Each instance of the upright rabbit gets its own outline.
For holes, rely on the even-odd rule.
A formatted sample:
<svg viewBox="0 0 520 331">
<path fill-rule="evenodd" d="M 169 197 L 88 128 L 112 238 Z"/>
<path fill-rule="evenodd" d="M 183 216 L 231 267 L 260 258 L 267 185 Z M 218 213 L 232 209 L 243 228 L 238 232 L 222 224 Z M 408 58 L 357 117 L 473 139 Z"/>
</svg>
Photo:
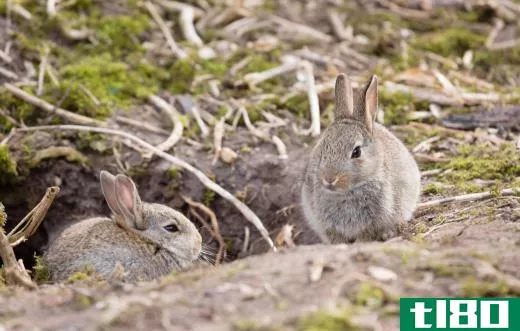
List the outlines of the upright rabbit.
<svg viewBox="0 0 520 331">
<path fill-rule="evenodd" d="M 302 204 L 305 217 L 311 227 L 325 243 L 347 243 L 357 240 L 385 240 L 395 235 L 400 221 L 407 221 L 411 219 L 420 193 L 420 173 L 414 158 L 400 140 L 381 125 L 375 122 L 378 105 L 377 79 L 374 75 L 355 100 L 351 83 L 345 75 L 341 74 L 337 77 L 335 89 L 335 121 L 326 129 L 314 148 L 304 173 L 304 181 L 302 189 Z"/>
<path fill-rule="evenodd" d="M 141 201 L 135 185 L 129 177 L 122 175 L 114 176 L 105 171 L 101 171 L 100 178 L 103 195 L 114 215 L 114 219 L 106 218 L 94 218 L 81 221 L 67 228 L 53 241 L 43 257 L 51 273 L 52 280 L 59 281 L 67 279 L 71 274 L 88 266 L 93 267 L 95 271 L 105 277 L 109 277 L 118 265 L 122 266 L 126 275 L 124 279 L 128 281 L 148 280 L 167 274 L 173 270 L 179 270 L 189 267 L 198 257 L 201 251 L 201 237 L 195 226 L 179 212 L 161 204 L 147 203 Z"/>
</svg>

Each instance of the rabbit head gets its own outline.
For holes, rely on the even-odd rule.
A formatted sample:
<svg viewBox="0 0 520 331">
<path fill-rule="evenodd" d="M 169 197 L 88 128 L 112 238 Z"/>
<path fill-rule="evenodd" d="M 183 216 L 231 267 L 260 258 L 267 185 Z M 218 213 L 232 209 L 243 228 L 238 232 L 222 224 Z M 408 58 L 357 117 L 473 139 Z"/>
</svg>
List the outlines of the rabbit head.
<svg viewBox="0 0 520 331">
<path fill-rule="evenodd" d="M 380 169 L 381 158 L 378 154 L 374 140 L 373 128 L 378 106 L 377 78 L 374 74 L 355 100 L 351 83 L 347 76 L 340 74 L 337 78 L 335 88 L 335 120 L 324 132 L 315 148 L 309 165 L 313 175 L 315 185 L 328 192 L 345 192 L 361 185 L 368 180 L 372 179 L 374 174 Z"/>
<path fill-rule="evenodd" d="M 156 249 L 164 250 L 176 260 L 180 267 L 185 267 L 198 258 L 201 250 L 201 237 L 195 226 L 181 213 L 164 205 L 142 202 L 140 198 L 135 183 L 128 177 L 121 174 L 115 176 L 106 171 L 101 171 L 100 178 L 103 195 L 114 215 L 115 220 L 123 229 L 137 233 L 140 237 L 156 245 Z"/>
</svg>

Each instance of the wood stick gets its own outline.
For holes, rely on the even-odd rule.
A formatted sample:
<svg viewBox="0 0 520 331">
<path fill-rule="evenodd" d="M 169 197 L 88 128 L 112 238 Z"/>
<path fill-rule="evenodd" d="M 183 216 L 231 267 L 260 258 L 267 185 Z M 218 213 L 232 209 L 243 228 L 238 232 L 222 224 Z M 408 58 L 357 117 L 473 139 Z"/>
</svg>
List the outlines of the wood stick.
<svg viewBox="0 0 520 331">
<path fill-rule="evenodd" d="M 14 72 L 5 68 L 1 67 L 0 68 L 0 75 L 10 79 L 17 80 L 19 79 L 19 75 Z"/>
<path fill-rule="evenodd" d="M 7 234 L 7 238 L 12 247 L 15 243 L 28 238 L 35 233 L 38 228 L 46 215 L 50 207 L 58 194 L 60 190 L 58 186 L 55 186 L 47 188 L 46 192 L 40 201 L 18 224 Z M 19 227 L 22 229 L 18 231 Z"/>
<path fill-rule="evenodd" d="M 313 71 L 313 67 L 311 63 L 307 61 L 303 61 L 301 64 L 304 70 L 306 84 L 307 86 L 307 91 L 310 108 L 311 118 L 311 126 L 309 129 L 311 136 L 319 136 L 321 128 L 320 119 L 320 111 L 318 95 L 316 88 L 315 80 Z"/>
<path fill-rule="evenodd" d="M 182 195 L 182 199 L 191 207 L 197 208 L 206 214 L 210 218 L 211 226 L 210 231 L 212 235 L 219 244 L 219 248 L 216 256 L 215 263 L 220 264 L 225 258 L 226 253 L 225 248 L 226 248 L 226 244 L 220 232 L 219 225 L 217 218 L 214 212 L 208 207 L 200 202 L 196 202 L 189 198 Z"/>
<path fill-rule="evenodd" d="M 281 159 L 286 159 L 288 158 L 287 151 L 285 144 L 283 142 L 278 136 L 274 135 L 272 136 L 272 140 L 276 147 L 278 151 L 280 160 Z"/>
<path fill-rule="evenodd" d="M 479 193 L 475 193 L 456 196 L 438 199 L 417 204 L 416 212 L 420 212 L 427 208 L 444 205 L 454 202 L 461 202 L 476 201 L 496 197 L 497 193 L 489 192 L 481 192 Z M 520 190 L 510 189 L 502 189 L 497 195 L 504 196 L 512 196 L 520 194 Z"/>
<path fill-rule="evenodd" d="M 3 228 L 0 227 L 0 256 L 2 260 L 5 277 L 5 279 L 8 285 L 19 285 L 26 288 L 31 290 L 36 288 L 36 284 L 33 283 L 30 277 L 26 271 L 16 259 L 12 246 L 11 246 L 7 237 L 4 232 Z M 0 212 L 2 217 L 5 218 L 4 206 L 0 202 Z"/>
<path fill-rule="evenodd" d="M 164 134 L 169 135 L 171 132 L 155 126 L 149 125 L 151 124 L 144 123 L 141 121 L 136 120 L 129 118 L 121 116 L 116 116 L 115 119 L 118 122 L 136 127 L 153 133 L 160 134 Z"/>
<path fill-rule="evenodd" d="M 351 29 L 346 29 L 341 18 L 339 14 L 336 10 L 329 10 L 327 13 L 328 19 L 334 33 L 339 39 L 344 40 L 351 40 L 353 37 L 353 30 Z"/>
<path fill-rule="evenodd" d="M 155 95 L 148 96 L 148 100 L 158 108 L 162 110 L 167 113 L 171 120 L 173 124 L 172 130 L 168 138 L 156 147 L 158 149 L 162 151 L 167 151 L 171 149 L 181 138 L 183 133 L 183 127 L 182 123 L 179 118 L 179 115 L 176 109 L 170 104 L 160 97 Z M 149 157 L 153 154 L 149 154 L 148 157 Z"/>
<path fill-rule="evenodd" d="M 40 97 L 43 93 L 44 81 L 47 63 L 47 60 L 49 52 L 49 48 L 45 47 L 43 55 L 42 54 L 40 63 L 39 67 L 38 84 L 36 95 Z"/>
<path fill-rule="evenodd" d="M 106 124 L 104 122 L 81 115 L 73 113 L 69 111 L 64 109 L 58 108 L 44 100 L 30 94 L 26 92 L 14 85 L 7 83 L 6 82 L 3 86 L 10 92 L 17 97 L 45 111 L 63 118 L 64 119 L 75 124 L 86 125 L 90 125 L 103 126 Z"/>
<path fill-rule="evenodd" d="M 316 40 L 328 43 L 333 41 L 333 38 L 329 35 L 322 32 L 311 27 L 293 22 L 275 15 L 271 15 L 270 20 L 274 23 L 282 26 L 288 30 L 297 33 L 303 34 Z"/>
<path fill-rule="evenodd" d="M 162 32 L 174 56 L 175 56 L 181 59 L 187 58 L 188 55 L 178 46 L 173 37 L 169 29 L 160 15 L 156 7 L 150 1 L 146 1 L 144 4 L 147 9 L 154 20 L 158 25 Z"/>
<path fill-rule="evenodd" d="M 49 17 L 52 17 L 56 15 L 56 0 L 47 0 L 46 10 Z"/>
<path fill-rule="evenodd" d="M 204 44 L 197 32 L 194 25 L 194 11 L 192 6 L 187 6 L 181 10 L 181 14 L 179 19 L 182 31 L 185 38 L 193 44 L 200 47 Z"/>
<path fill-rule="evenodd" d="M 41 131 L 64 130 L 70 130 L 88 132 L 96 132 L 126 138 L 152 152 L 156 155 L 170 162 L 174 165 L 183 168 L 197 177 L 204 186 L 218 194 L 224 199 L 231 203 L 241 212 L 245 219 L 254 225 L 266 241 L 273 251 L 276 251 L 274 244 L 262 222 L 254 212 L 242 202 L 233 195 L 207 177 L 204 173 L 183 160 L 167 153 L 137 137 L 134 135 L 118 130 L 106 128 L 95 127 L 76 125 L 50 125 L 46 126 L 39 126 L 16 129 L 12 129 L 18 132 Z"/>
</svg>

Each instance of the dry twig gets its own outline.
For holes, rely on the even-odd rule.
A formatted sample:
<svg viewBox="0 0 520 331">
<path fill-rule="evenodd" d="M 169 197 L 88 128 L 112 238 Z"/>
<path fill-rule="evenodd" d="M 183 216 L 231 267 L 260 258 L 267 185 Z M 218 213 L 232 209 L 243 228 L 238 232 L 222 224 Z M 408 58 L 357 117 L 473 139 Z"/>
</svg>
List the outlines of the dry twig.
<svg viewBox="0 0 520 331">
<path fill-rule="evenodd" d="M 129 125 L 154 133 L 164 135 L 164 134 L 168 135 L 172 133 L 171 132 L 155 126 L 151 125 L 147 123 L 129 118 L 121 116 L 116 116 L 115 119 L 118 122 Z"/>
<path fill-rule="evenodd" d="M 273 144 L 274 143 L 277 148 L 279 154 L 279 158 L 282 159 L 286 159 L 288 158 L 287 151 L 285 144 L 283 142 L 278 136 L 274 135 L 272 137 Z"/>
<path fill-rule="evenodd" d="M 66 120 L 76 124 L 85 125 L 93 125 L 102 126 L 105 124 L 98 120 L 92 119 L 88 117 L 73 113 L 64 109 L 58 108 L 47 102 L 35 96 L 31 95 L 14 85 L 5 82 L 4 86 L 6 89 L 17 97 L 31 104 L 32 105 L 50 113 L 61 117 Z"/>
<path fill-rule="evenodd" d="M 17 261 L 12 247 L 17 245 L 25 239 L 30 237 L 38 228 L 59 191 L 59 187 L 51 187 L 47 189 L 45 194 L 39 203 L 11 230 L 9 234 L 5 235 L 3 229 L 0 229 L 0 256 L 4 264 L 4 272 L 7 283 L 11 285 L 19 285 L 29 289 L 35 289 L 36 285 L 32 281 L 29 275 L 23 266 L 21 260 Z M 2 204 L 0 212 L 4 213 Z"/>
<path fill-rule="evenodd" d="M 181 29 L 185 38 L 190 42 L 195 45 L 201 47 L 203 46 L 203 42 L 197 33 L 194 24 L 194 18 L 195 14 L 192 6 L 187 6 L 181 10 L 180 20 Z"/>
<path fill-rule="evenodd" d="M 55 186 L 47 188 L 46 192 L 40 201 L 18 224 L 7 234 L 7 238 L 9 242 L 12 246 L 16 246 L 13 244 L 27 239 L 34 234 L 40 225 L 47 213 L 50 207 L 58 194 L 60 190 L 58 186 Z"/>
<path fill-rule="evenodd" d="M 169 137 L 164 141 L 160 144 L 155 147 L 162 151 L 167 151 L 171 149 L 181 138 L 183 133 L 183 127 L 182 123 L 179 118 L 179 115 L 175 108 L 163 99 L 156 95 L 152 95 L 147 99 L 158 108 L 164 111 L 170 118 L 173 124 L 173 127 Z M 153 154 L 150 152 L 147 156 L 148 158 Z"/>
<path fill-rule="evenodd" d="M 331 36 L 313 28 L 308 26 L 292 22 L 286 19 L 273 15 L 271 15 L 270 19 L 272 22 L 281 26 L 288 31 L 292 32 L 295 34 L 301 34 L 325 43 L 331 42 L 334 40 Z"/>
<path fill-rule="evenodd" d="M 146 1 L 144 4 L 150 14 L 161 30 L 174 56 L 175 56 L 181 59 L 187 58 L 187 54 L 178 46 L 173 37 L 169 29 L 157 10 L 156 6 L 149 1 Z"/>
<path fill-rule="evenodd" d="M 475 201 L 492 198 L 498 196 L 510 196 L 519 195 L 520 191 L 513 189 L 504 189 L 497 193 L 491 192 L 485 192 L 475 193 L 443 198 L 420 203 L 417 205 L 416 210 L 414 214 L 421 214 L 426 209 L 431 207 L 444 205 L 449 204 L 453 202 L 462 202 Z"/>
<path fill-rule="evenodd" d="M 225 260 L 226 254 L 226 245 L 220 232 L 219 225 L 217 218 L 214 212 L 208 207 L 200 202 L 196 202 L 189 198 L 182 195 L 182 199 L 191 207 L 197 208 L 203 212 L 209 217 L 211 224 L 208 228 L 212 236 L 219 244 L 219 248 L 216 256 L 215 263 L 218 264 Z M 200 220 L 203 221 L 203 219 Z"/>
<path fill-rule="evenodd" d="M 44 50 L 43 54 L 41 57 L 40 65 L 39 66 L 38 85 L 36 95 L 40 97 L 43 93 L 44 81 L 47 64 L 47 60 L 49 53 L 49 48 L 46 46 Z"/>
<path fill-rule="evenodd" d="M 19 76 L 14 72 L 5 68 L 1 67 L 0 68 L 0 75 L 13 80 L 18 80 L 19 78 Z"/>
</svg>

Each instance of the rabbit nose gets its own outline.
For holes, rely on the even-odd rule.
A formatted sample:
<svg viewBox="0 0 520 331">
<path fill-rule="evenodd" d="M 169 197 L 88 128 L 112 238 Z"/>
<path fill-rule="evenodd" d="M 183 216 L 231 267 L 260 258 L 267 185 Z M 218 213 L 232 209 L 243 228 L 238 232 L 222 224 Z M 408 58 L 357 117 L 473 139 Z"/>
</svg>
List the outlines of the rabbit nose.
<svg viewBox="0 0 520 331">
<path fill-rule="evenodd" d="M 336 185 L 338 182 L 338 178 L 336 177 L 331 181 L 330 181 L 324 178 L 322 178 L 322 183 L 325 187 L 329 189 L 333 189 Z"/>
<path fill-rule="evenodd" d="M 328 169 L 326 169 L 322 171 L 321 175 L 321 179 L 323 186 L 329 189 L 333 189 L 336 185 L 338 183 L 339 179 L 336 173 Z"/>
</svg>

